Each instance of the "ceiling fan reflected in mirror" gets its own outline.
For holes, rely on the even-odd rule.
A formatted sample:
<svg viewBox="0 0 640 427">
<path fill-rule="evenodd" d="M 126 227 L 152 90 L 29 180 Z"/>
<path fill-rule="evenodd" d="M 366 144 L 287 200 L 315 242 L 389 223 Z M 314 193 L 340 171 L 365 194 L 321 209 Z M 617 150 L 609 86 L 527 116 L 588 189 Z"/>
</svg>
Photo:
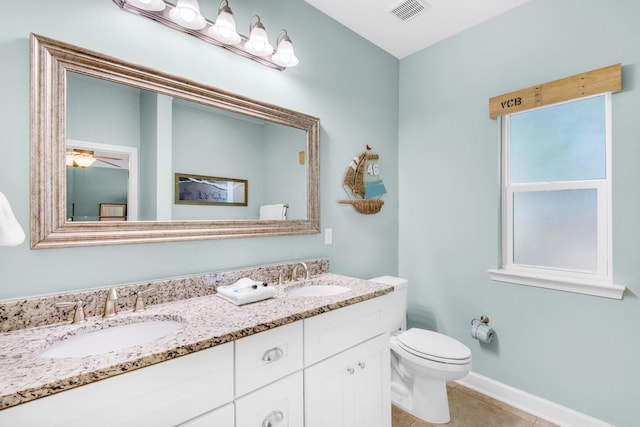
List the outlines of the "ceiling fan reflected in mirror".
<svg viewBox="0 0 640 427">
<path fill-rule="evenodd" d="M 75 167 L 88 168 L 97 161 L 110 165 L 117 168 L 122 168 L 119 164 L 108 161 L 109 160 L 118 161 L 123 159 L 121 158 L 97 155 L 96 156 L 93 150 L 74 149 L 66 153 L 66 166 L 71 167 Z"/>
</svg>

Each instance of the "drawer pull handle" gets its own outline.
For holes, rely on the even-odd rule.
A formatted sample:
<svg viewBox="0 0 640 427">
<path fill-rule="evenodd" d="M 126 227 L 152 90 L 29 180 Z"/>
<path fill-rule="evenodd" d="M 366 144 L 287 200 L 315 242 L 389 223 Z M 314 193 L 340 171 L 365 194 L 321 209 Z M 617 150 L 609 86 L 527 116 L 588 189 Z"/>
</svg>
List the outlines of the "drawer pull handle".
<svg viewBox="0 0 640 427">
<path fill-rule="evenodd" d="M 262 423 L 262 427 L 272 427 L 279 423 L 284 419 L 284 415 L 282 411 L 278 410 L 275 410 L 268 414 L 265 418 Z"/>
<path fill-rule="evenodd" d="M 284 356 L 284 354 L 283 350 L 279 347 L 275 347 L 270 349 L 269 349 L 263 354 L 262 359 L 263 361 L 268 362 L 272 362 L 276 361 L 280 359 Z"/>
<path fill-rule="evenodd" d="M 348 373 L 353 375 L 355 371 L 356 370 L 352 367 L 348 367 L 347 369 Z"/>
<path fill-rule="evenodd" d="M 358 366 L 362 369 L 364 369 L 366 366 L 365 362 L 360 361 L 359 363 L 358 361 Z"/>
</svg>

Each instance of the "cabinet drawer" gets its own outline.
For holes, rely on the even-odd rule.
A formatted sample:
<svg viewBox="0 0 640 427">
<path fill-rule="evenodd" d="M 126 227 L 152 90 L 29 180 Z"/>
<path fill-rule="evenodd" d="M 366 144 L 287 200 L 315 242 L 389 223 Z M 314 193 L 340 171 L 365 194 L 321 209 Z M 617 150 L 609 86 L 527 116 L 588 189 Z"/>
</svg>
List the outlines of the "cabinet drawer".
<svg viewBox="0 0 640 427">
<path fill-rule="evenodd" d="M 299 321 L 237 340 L 235 344 L 236 390 L 236 396 L 241 396 L 302 368 L 303 362 L 302 327 L 302 321 Z"/>
<path fill-rule="evenodd" d="M 235 401 L 236 413 L 236 427 L 299 427 L 304 425 L 303 380 L 303 373 L 299 371 L 293 374 L 241 398 Z"/>
<path fill-rule="evenodd" d="M 386 331 L 387 327 L 384 302 L 388 299 L 382 296 L 351 305 L 346 307 L 324 313 L 304 320 L 304 366 L 309 366 L 317 362 Z"/>
</svg>

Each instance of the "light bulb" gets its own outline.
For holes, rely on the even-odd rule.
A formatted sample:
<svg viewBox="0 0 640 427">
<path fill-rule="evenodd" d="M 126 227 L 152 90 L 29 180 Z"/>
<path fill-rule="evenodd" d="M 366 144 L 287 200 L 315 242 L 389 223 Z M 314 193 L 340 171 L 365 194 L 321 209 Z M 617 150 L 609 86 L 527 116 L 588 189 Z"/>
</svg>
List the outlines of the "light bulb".
<svg viewBox="0 0 640 427">
<path fill-rule="evenodd" d="M 233 18 L 229 13 L 223 12 L 218 17 L 216 21 L 216 25 L 218 26 L 220 32 L 223 36 L 227 37 L 236 31 L 235 22 Z"/>
<path fill-rule="evenodd" d="M 295 55 L 293 45 L 285 30 L 281 30 L 281 31 L 278 37 L 278 42 L 276 52 L 272 58 L 273 62 L 280 66 L 287 67 L 291 67 L 296 66 L 299 62 L 298 58 Z"/>
<path fill-rule="evenodd" d="M 201 14 L 197 0 L 178 0 L 177 4 L 170 12 L 171 19 L 179 25 L 191 29 L 198 30 L 204 28 L 206 25 L 206 21 Z"/>
<path fill-rule="evenodd" d="M 265 48 L 266 44 L 265 40 L 261 37 L 254 36 L 251 42 L 252 48 L 257 51 L 263 51 Z"/>
<path fill-rule="evenodd" d="M 179 11 L 181 19 L 187 22 L 191 22 L 194 21 L 196 15 L 194 11 L 188 8 L 180 8 Z"/>
<path fill-rule="evenodd" d="M 237 33 L 235 21 L 231 9 L 229 8 L 226 0 L 222 0 L 220 4 L 218 17 L 213 26 L 209 28 L 209 34 L 215 39 L 223 43 L 233 45 L 240 43 L 241 39 L 240 35 Z"/>
<path fill-rule="evenodd" d="M 244 45 L 246 51 L 257 56 L 265 56 L 270 55 L 273 51 L 273 47 L 269 44 L 267 34 L 261 22 L 259 17 L 256 15 L 251 19 L 249 40 Z"/>
<path fill-rule="evenodd" d="M 89 167 L 90 166 L 94 163 L 96 159 L 92 156 L 83 153 L 75 156 L 75 163 L 77 163 L 80 167 L 85 168 Z"/>
</svg>

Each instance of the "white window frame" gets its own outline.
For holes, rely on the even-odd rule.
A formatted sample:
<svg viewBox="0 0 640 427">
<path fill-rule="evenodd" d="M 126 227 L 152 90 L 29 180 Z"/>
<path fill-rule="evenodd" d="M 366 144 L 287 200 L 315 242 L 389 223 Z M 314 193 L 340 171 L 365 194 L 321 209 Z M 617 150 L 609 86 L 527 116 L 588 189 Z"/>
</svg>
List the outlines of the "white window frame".
<svg viewBox="0 0 640 427">
<path fill-rule="evenodd" d="M 612 137 L 611 112 L 612 97 L 610 92 L 593 96 L 605 96 L 606 144 L 605 159 L 606 175 L 602 180 L 568 181 L 541 183 L 509 184 L 509 140 L 510 130 L 509 126 L 511 114 L 503 116 L 500 121 L 502 152 L 502 181 L 501 185 L 502 209 L 502 265 L 500 269 L 490 269 L 489 272 L 492 280 L 618 299 L 622 298 L 625 287 L 613 284 L 612 269 L 612 165 L 611 155 Z M 596 189 L 597 196 L 597 269 L 593 272 L 520 265 L 513 262 L 513 197 L 515 193 L 525 191 L 581 190 L 579 189 Z M 573 102 L 578 99 L 574 99 L 563 103 Z M 551 106 L 539 107 L 546 108 Z"/>
</svg>

